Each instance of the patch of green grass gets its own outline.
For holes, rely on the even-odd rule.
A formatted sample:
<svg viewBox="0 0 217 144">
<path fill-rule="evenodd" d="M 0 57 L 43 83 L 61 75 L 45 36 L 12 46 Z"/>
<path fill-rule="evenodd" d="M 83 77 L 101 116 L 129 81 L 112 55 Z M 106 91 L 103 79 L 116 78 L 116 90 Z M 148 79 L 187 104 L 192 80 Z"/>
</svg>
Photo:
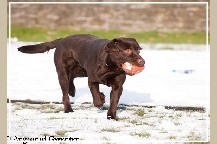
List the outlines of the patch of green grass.
<svg viewBox="0 0 217 144">
<path fill-rule="evenodd" d="M 12 104 L 14 105 L 14 109 L 11 111 L 14 112 L 17 110 L 29 109 L 32 110 L 38 110 L 38 107 L 34 105 L 25 103 L 18 103 L 20 102 Z"/>
<path fill-rule="evenodd" d="M 55 109 L 56 108 L 55 105 L 45 104 L 43 105 L 41 105 L 41 109 L 43 110 L 50 109 Z"/>
<path fill-rule="evenodd" d="M 64 110 L 64 108 L 62 107 L 58 107 L 60 108 L 57 108 L 52 112 L 57 113 L 65 111 Z"/>
<path fill-rule="evenodd" d="M 177 113 L 176 112 L 175 117 L 182 117 L 182 113 L 180 112 L 181 113 Z"/>
<path fill-rule="evenodd" d="M 48 120 L 53 120 L 58 119 L 62 119 L 64 118 L 56 117 L 49 117 Z"/>
<path fill-rule="evenodd" d="M 112 127 L 108 127 L 110 128 L 102 128 L 101 131 L 106 132 L 114 132 L 112 133 L 116 132 L 120 132 L 120 129 L 118 128 Z"/>
<path fill-rule="evenodd" d="M 41 106 L 40 111 L 43 113 L 58 113 L 62 111 L 63 111 L 63 107 L 56 107 L 55 105 L 49 104 L 44 104 L 42 105 Z"/>
<path fill-rule="evenodd" d="M 24 109 L 38 109 L 33 106 L 27 104 L 23 104 L 22 106 L 21 104 L 21 108 Z"/>
<path fill-rule="evenodd" d="M 142 122 L 138 119 L 134 119 L 130 120 L 129 118 L 129 122 L 133 124 L 137 124 L 136 125 L 141 123 Z"/>
<path fill-rule="evenodd" d="M 151 136 L 151 134 L 146 132 L 142 132 L 138 133 L 137 132 L 133 132 L 129 134 L 132 136 L 137 136 L 145 138 L 147 138 Z"/>
<path fill-rule="evenodd" d="M 82 30 L 64 29 L 52 29 L 34 28 L 18 26 L 13 25 L 12 27 L 11 25 L 11 38 L 16 37 L 21 41 L 41 42 L 50 41 L 58 38 L 65 37 L 72 34 L 91 34 L 104 38 L 111 39 L 119 37 L 132 37 L 136 38 L 138 42 L 149 43 L 174 43 L 178 44 L 182 43 L 201 44 L 205 44 L 206 42 L 206 33 L 170 33 L 154 32 L 156 31 L 150 32 L 139 32 L 133 33 L 122 31 L 112 30 L 108 31 L 98 30 L 86 30 L 82 29 Z M 169 48 L 164 48 L 171 50 L 171 48 L 167 47 Z M 209 34 L 209 38 L 210 40 L 210 36 Z"/>
<path fill-rule="evenodd" d="M 169 138 L 170 140 L 175 139 L 176 139 L 176 136 L 169 136 Z"/>
<path fill-rule="evenodd" d="M 110 138 L 105 136 L 103 136 L 102 139 L 108 141 L 110 140 Z"/>
<path fill-rule="evenodd" d="M 191 131 L 187 137 L 189 140 L 201 140 L 201 136 L 194 133 L 196 132 L 192 131 Z"/>
<path fill-rule="evenodd" d="M 149 114 L 150 113 L 155 111 L 152 109 L 148 109 Z"/>
<path fill-rule="evenodd" d="M 86 109 L 95 108 L 93 104 L 82 104 L 81 107 L 84 107 Z"/>
<path fill-rule="evenodd" d="M 141 117 L 144 116 L 145 112 L 144 109 L 140 108 L 136 110 L 135 114 Z"/>
<path fill-rule="evenodd" d="M 143 122 L 144 126 L 145 125 L 151 126 L 153 124 L 149 124 L 148 122 Z"/>
<path fill-rule="evenodd" d="M 118 121 L 125 121 L 130 118 L 125 116 L 121 117 L 118 116 L 116 117 Z"/>
<path fill-rule="evenodd" d="M 161 131 L 158 133 L 169 133 L 166 131 Z"/>
<path fill-rule="evenodd" d="M 14 103 L 13 106 L 14 104 L 14 108 L 13 112 L 17 110 L 27 109 L 38 110 L 43 113 L 58 113 L 62 111 L 64 111 L 64 110 L 62 106 L 58 106 L 54 104 L 42 104 L 38 105 L 26 103 Z"/>
<path fill-rule="evenodd" d="M 29 108 L 29 105 L 27 104 L 23 104 L 25 105 L 21 105 L 21 108 L 25 109 Z"/>
<path fill-rule="evenodd" d="M 55 132 L 57 136 L 64 137 L 67 131 L 63 130 L 59 131 L 57 131 Z"/>
<path fill-rule="evenodd" d="M 51 135 L 47 133 L 44 133 L 39 135 L 43 136 L 51 136 Z"/>
<path fill-rule="evenodd" d="M 182 123 L 178 122 L 174 122 L 174 125 L 177 126 L 182 125 Z"/>
</svg>

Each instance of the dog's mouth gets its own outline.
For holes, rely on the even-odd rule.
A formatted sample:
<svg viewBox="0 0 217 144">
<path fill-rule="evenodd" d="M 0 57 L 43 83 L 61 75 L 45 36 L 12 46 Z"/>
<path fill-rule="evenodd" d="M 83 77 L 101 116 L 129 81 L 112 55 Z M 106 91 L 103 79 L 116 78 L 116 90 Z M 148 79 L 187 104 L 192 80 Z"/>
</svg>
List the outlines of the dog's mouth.
<svg viewBox="0 0 217 144">
<path fill-rule="evenodd" d="M 144 70 L 145 66 L 144 63 L 142 66 L 138 66 L 131 64 L 133 63 L 126 62 L 122 64 L 122 69 L 127 73 L 125 74 L 131 75 L 131 76 L 141 72 Z"/>
</svg>

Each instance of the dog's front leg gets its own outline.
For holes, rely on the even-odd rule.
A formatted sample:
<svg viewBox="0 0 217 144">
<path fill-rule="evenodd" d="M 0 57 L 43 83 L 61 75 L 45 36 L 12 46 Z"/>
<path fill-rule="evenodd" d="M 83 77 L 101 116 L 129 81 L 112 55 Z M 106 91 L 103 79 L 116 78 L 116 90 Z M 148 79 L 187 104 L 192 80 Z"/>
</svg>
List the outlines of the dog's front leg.
<svg viewBox="0 0 217 144">
<path fill-rule="evenodd" d="M 114 78 L 109 80 L 109 84 L 112 88 L 110 95 L 110 107 L 107 113 L 107 119 L 116 119 L 116 115 L 117 105 L 118 103 L 123 90 L 123 83 L 125 82 L 126 76 L 125 74 L 122 74 Z"/>
<path fill-rule="evenodd" d="M 93 97 L 93 103 L 95 107 L 102 107 L 105 102 L 105 95 L 101 92 L 99 92 L 99 83 L 97 82 L 91 82 L 88 78 L 88 84 Z"/>
</svg>

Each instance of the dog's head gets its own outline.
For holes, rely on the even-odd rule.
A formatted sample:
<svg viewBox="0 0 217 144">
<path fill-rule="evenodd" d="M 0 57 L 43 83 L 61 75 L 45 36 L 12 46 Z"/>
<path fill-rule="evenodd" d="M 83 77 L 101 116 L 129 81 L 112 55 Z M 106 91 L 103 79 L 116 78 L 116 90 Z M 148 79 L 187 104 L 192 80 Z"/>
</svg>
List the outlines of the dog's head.
<svg viewBox="0 0 217 144">
<path fill-rule="evenodd" d="M 119 38 L 111 40 L 109 43 L 108 42 L 104 48 L 105 52 L 109 53 L 109 56 L 112 62 L 116 64 L 117 66 L 121 68 L 122 64 L 126 62 L 127 62 L 133 65 L 141 67 L 144 67 L 145 63 L 145 60 L 141 57 L 139 53 L 142 48 L 141 48 L 136 40 L 137 39 L 131 38 Z"/>
</svg>

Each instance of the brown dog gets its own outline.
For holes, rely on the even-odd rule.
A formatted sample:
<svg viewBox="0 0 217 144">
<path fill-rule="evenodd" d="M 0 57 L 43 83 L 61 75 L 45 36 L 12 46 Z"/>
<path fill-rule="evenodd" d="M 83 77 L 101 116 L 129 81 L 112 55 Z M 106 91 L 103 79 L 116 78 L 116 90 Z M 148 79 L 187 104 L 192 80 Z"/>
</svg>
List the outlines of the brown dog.
<svg viewBox="0 0 217 144">
<path fill-rule="evenodd" d="M 75 34 L 77 35 L 72 35 L 49 42 L 33 45 L 23 46 L 17 49 L 24 53 L 42 53 L 50 50 L 56 47 L 54 55 L 54 60 L 56 68 L 58 75 L 59 83 L 61 87 L 63 95 L 63 99 L 64 109 L 65 113 L 73 112 L 69 99 L 68 94 L 75 97 L 75 87 L 73 82 L 74 78 L 79 77 L 88 77 L 88 84 L 93 97 L 93 102 L 94 106 L 99 107 L 103 106 L 105 102 L 105 95 L 99 91 L 99 84 L 103 84 L 113 88 L 112 89 L 110 95 L 110 107 L 107 114 L 107 119 L 116 119 L 116 111 L 118 102 L 123 90 L 123 85 L 125 81 L 126 77 L 126 72 L 123 70 L 121 65 L 126 62 L 130 63 L 137 66 L 144 66 L 145 62 L 143 58 L 139 54 L 141 48 L 137 42 L 134 38 L 119 38 L 111 40 L 103 39 L 92 35 L 86 34 Z"/>
</svg>

